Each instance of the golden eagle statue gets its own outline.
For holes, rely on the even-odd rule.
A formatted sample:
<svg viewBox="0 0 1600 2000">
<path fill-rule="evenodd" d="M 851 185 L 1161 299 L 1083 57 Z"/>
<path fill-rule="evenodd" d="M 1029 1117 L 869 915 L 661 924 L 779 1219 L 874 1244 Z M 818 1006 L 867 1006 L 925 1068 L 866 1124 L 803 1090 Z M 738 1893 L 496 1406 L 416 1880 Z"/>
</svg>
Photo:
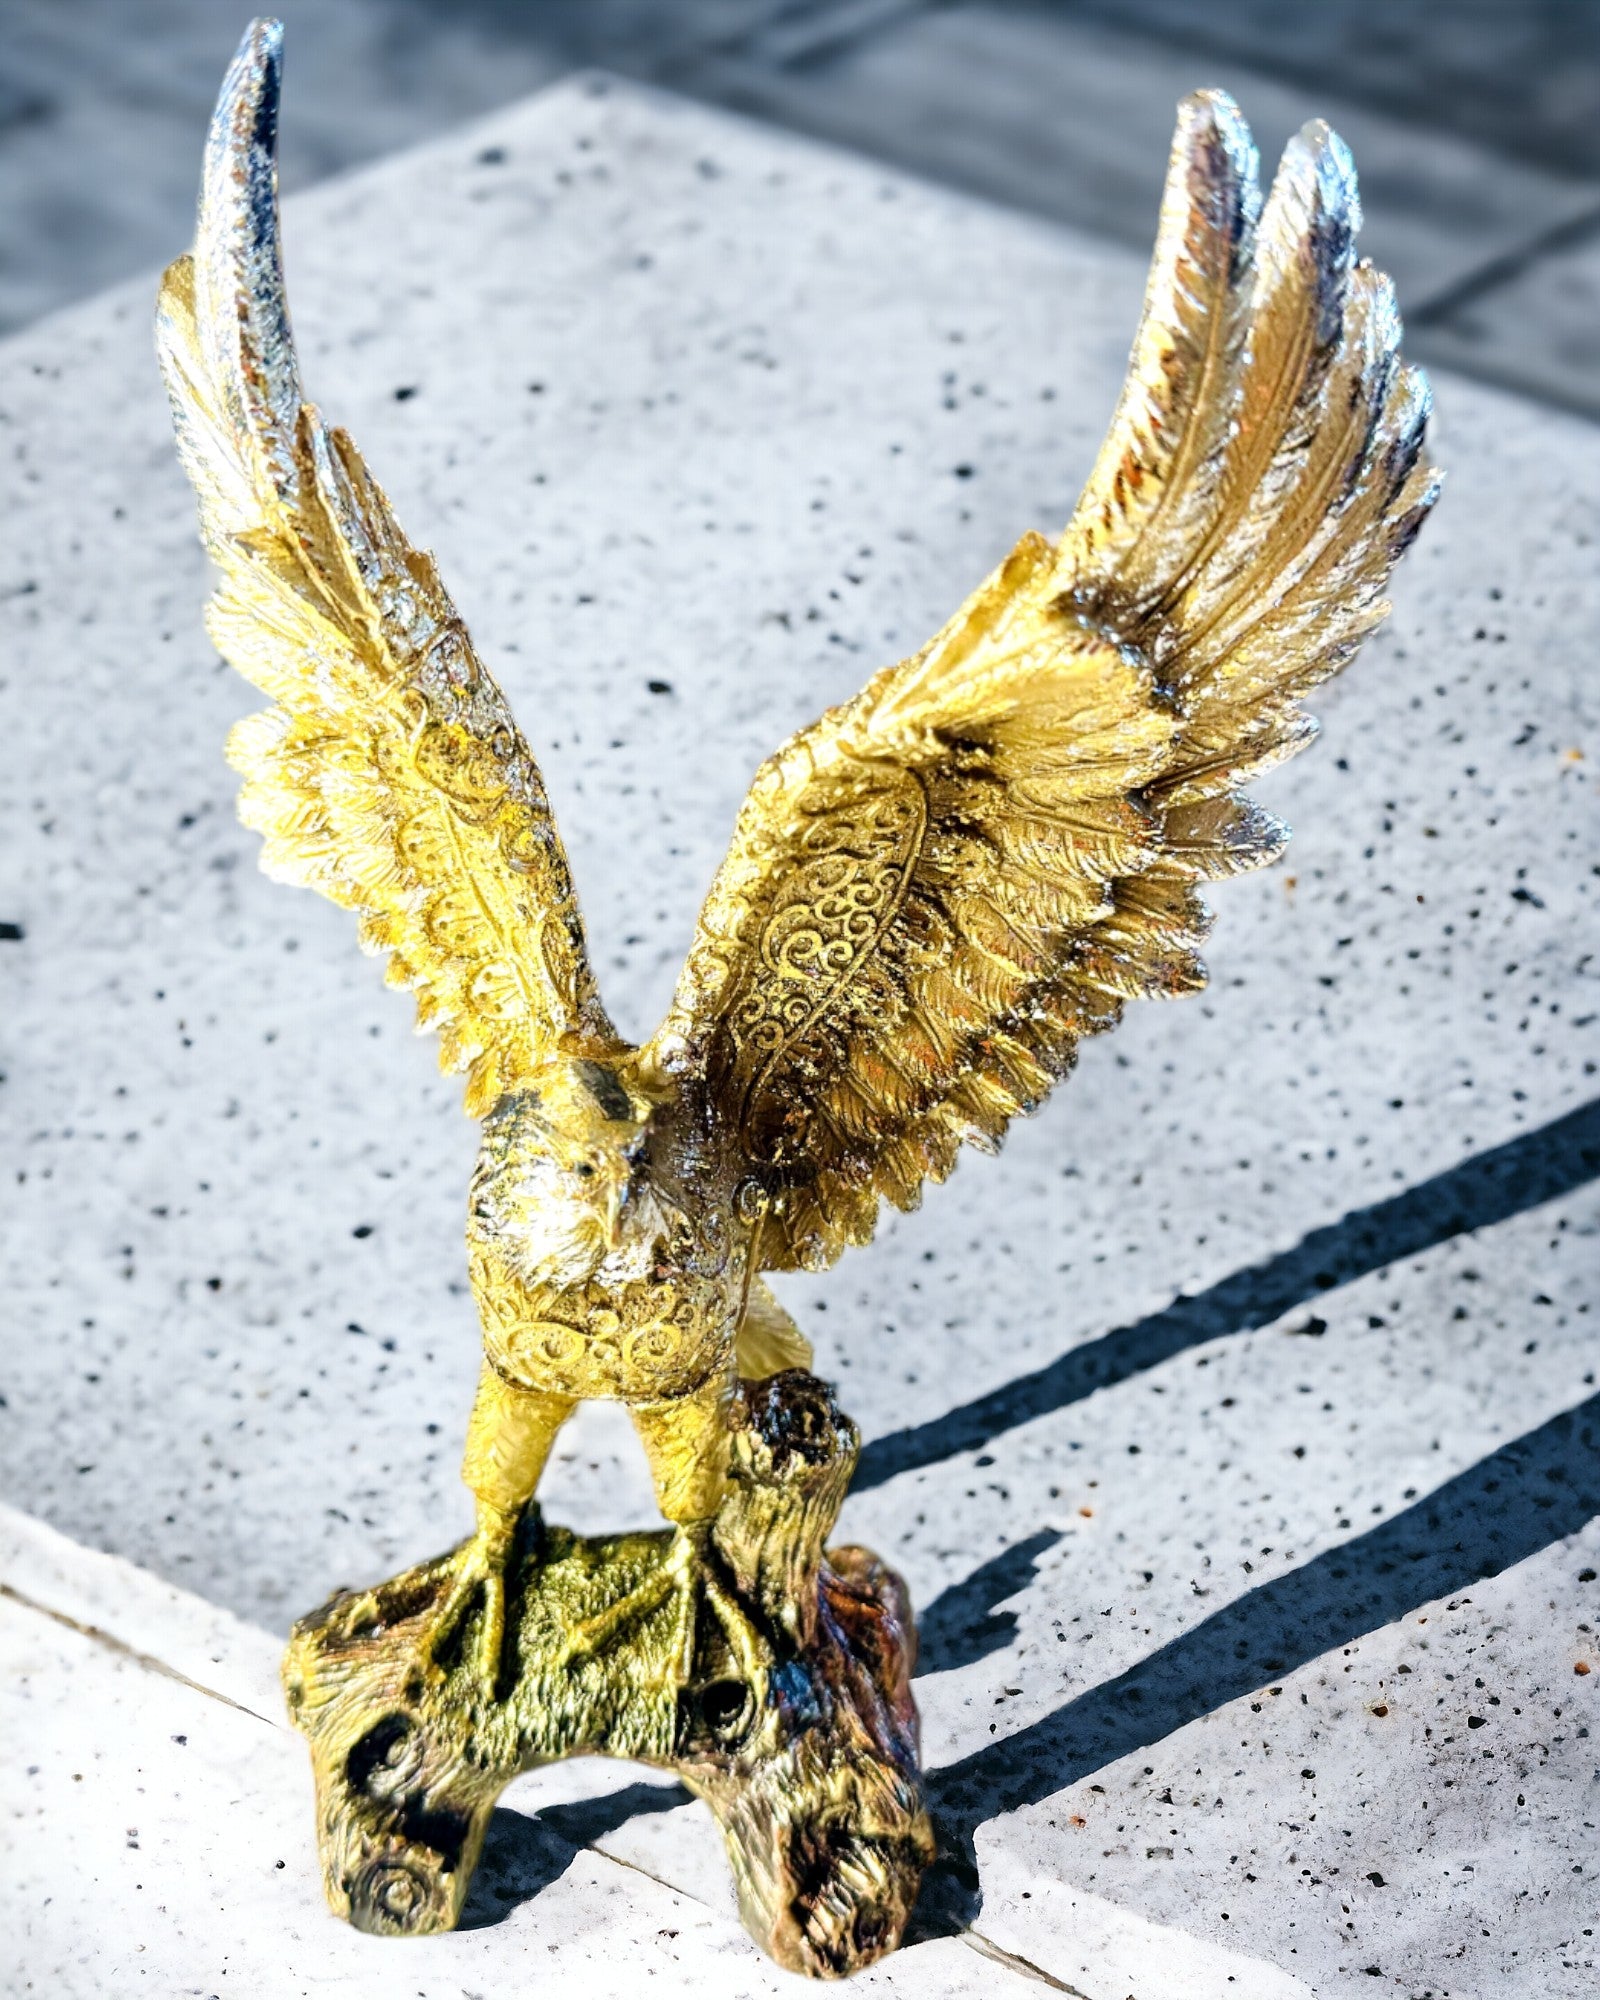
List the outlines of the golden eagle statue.
<svg viewBox="0 0 1600 2000">
<path fill-rule="evenodd" d="M 674 1549 L 647 1582 L 574 1630 L 573 1647 L 595 1649 L 676 1597 L 685 1649 L 705 1604 L 753 1671 L 765 1643 L 720 1575 L 709 1533 L 729 1476 L 729 1409 L 739 1381 L 807 1363 L 810 1350 L 761 1274 L 823 1267 L 872 1236 L 882 1201 L 909 1210 L 970 1144 L 987 1151 L 1071 1069 L 1079 1040 L 1114 1026 L 1127 1000 L 1199 989 L 1207 916 L 1197 886 L 1272 861 L 1287 835 L 1240 787 L 1312 739 L 1301 698 L 1344 666 L 1385 613 L 1384 582 L 1437 496 L 1422 448 L 1430 394 L 1397 353 L 1401 326 L 1388 280 L 1356 256 L 1357 185 L 1346 147 L 1320 124 L 1294 138 L 1263 204 L 1249 132 L 1226 95 L 1203 91 L 1182 104 L 1145 302 L 1120 403 L 1077 511 L 1058 540 L 1031 532 L 928 643 L 785 743 L 754 777 L 663 1026 L 638 1048 L 615 1032 L 597 990 L 566 860 L 534 756 L 425 552 L 409 542 L 351 440 L 304 399 L 282 285 L 275 172 L 279 29 L 255 23 L 230 72 L 210 135 L 195 249 L 165 274 L 159 338 L 183 456 L 221 583 L 208 611 L 214 644 L 273 704 L 236 727 L 228 746 L 267 871 L 348 906 L 392 986 L 409 988 L 484 1129 L 466 1233 L 485 1356 L 463 1470 L 478 1512 L 430 1629 L 435 1650 L 481 1597 L 477 1669 L 492 1687 L 502 1645 L 506 1554 L 562 1421 L 585 1398 L 621 1400 L 637 1425 Z"/>
</svg>

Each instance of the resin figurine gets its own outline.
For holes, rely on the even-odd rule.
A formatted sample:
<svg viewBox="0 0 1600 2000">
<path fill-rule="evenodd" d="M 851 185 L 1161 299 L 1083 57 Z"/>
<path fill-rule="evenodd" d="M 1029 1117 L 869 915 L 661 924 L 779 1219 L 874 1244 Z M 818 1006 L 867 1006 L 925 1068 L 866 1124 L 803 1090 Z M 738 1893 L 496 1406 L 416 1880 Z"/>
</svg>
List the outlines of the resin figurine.
<svg viewBox="0 0 1600 2000">
<path fill-rule="evenodd" d="M 280 30 L 257 22 L 227 77 L 208 146 L 195 250 L 166 273 L 159 336 L 182 452 L 222 581 L 209 613 L 217 648 L 273 700 L 229 741 L 267 870 L 357 911 L 361 943 L 410 989 L 484 1128 L 466 1234 L 485 1357 L 464 1460 L 478 1527 L 465 1545 L 371 1591 L 342 1594 L 297 1627 L 284 1672 L 293 1710 L 312 1743 L 328 1894 L 364 1928 L 417 1934 L 455 1922 L 495 1795 L 520 1768 L 585 1749 L 643 1758 L 676 1771 L 719 1815 L 750 1929 L 784 1965 L 846 1973 L 897 1943 L 931 1849 L 909 1687 L 915 1640 L 901 1584 L 865 1550 L 826 1548 L 857 1445 L 763 1273 L 823 1268 L 952 1169 L 964 1142 L 991 1151 L 1133 998 L 1198 989 L 1207 918 L 1196 885 L 1272 861 L 1287 832 L 1240 789 L 1315 733 L 1300 698 L 1344 665 L 1386 610 L 1382 587 L 1438 491 L 1422 451 L 1429 392 L 1400 358 L 1390 283 L 1354 255 L 1357 186 L 1345 147 L 1317 124 L 1292 141 L 1264 206 L 1250 136 L 1227 97 L 1203 92 L 1182 105 L 1147 296 L 1123 396 L 1086 491 L 1059 541 L 1030 532 L 932 640 L 783 746 L 754 778 L 663 1026 L 640 1048 L 612 1028 L 592 974 L 567 863 L 533 755 L 425 554 L 406 539 L 351 440 L 304 401 L 283 291 L 274 171 Z M 543 1522 L 534 1498 L 557 1429 L 589 1397 L 626 1404 L 649 1462 L 665 1530 L 584 1541 Z"/>
</svg>

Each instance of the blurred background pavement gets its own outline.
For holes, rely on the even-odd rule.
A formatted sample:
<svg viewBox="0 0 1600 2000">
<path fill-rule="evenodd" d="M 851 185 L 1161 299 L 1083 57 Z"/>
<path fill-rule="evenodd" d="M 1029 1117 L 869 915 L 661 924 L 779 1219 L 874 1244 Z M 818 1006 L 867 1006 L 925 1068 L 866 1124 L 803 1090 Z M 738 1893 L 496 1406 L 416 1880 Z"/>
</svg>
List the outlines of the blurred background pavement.
<svg viewBox="0 0 1600 2000">
<path fill-rule="evenodd" d="M 1305 117 L 1325 115 L 1354 148 L 1368 207 L 1363 248 L 1395 276 L 1410 331 L 1408 351 L 1592 417 L 1600 417 L 1600 3 L 1588 0 L 1064 0 L 503 0 L 282 0 L 294 86 L 283 150 L 285 187 L 295 189 L 517 98 L 577 68 L 598 66 L 873 154 L 935 180 L 1143 248 L 1148 247 L 1175 99 L 1191 88 L 1219 83 L 1234 93 L 1269 157 Z M 203 130 L 222 70 L 249 16 L 249 0 L 0 0 L 0 334 L 171 257 L 188 239 Z"/>
</svg>

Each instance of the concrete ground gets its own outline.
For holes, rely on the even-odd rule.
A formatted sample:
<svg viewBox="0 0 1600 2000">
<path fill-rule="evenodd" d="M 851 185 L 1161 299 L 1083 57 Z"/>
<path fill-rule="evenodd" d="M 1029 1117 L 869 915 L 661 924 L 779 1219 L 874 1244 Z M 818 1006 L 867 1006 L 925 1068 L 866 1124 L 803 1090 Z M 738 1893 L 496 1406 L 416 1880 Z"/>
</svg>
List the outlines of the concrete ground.
<svg viewBox="0 0 1600 2000">
<path fill-rule="evenodd" d="M 1600 8 L 1573 0 L 1325 0 L 1310 8 L 1264 0 L 611 0 L 282 0 L 299 121 L 285 145 L 285 185 L 298 186 L 410 143 L 585 65 L 597 65 L 836 141 L 945 183 L 1136 247 L 1146 246 L 1173 103 L 1191 87 L 1220 83 L 1234 91 L 1270 152 L 1307 116 L 1329 117 L 1365 164 L 1371 251 L 1399 281 L 1417 355 L 1595 417 L 1600 403 Z M 4 0 L 0 82 L 0 330 L 169 258 L 189 234 L 195 158 L 218 77 L 247 17 L 248 0 Z"/>
<path fill-rule="evenodd" d="M 1209 994 L 1135 1012 L 1039 1117 L 830 1274 L 783 1287 L 869 1442 L 844 1527 L 903 1567 L 922 1615 L 924 1744 L 945 1848 L 912 1943 L 865 1986 L 920 1996 L 1054 1988 L 1106 2000 L 1353 1994 L 1576 2000 L 1594 1985 L 1600 1435 L 1592 1322 L 1599 1153 L 1592 935 L 1596 452 L 1586 423 L 1443 371 L 1436 382 L 1448 497 L 1397 581 L 1395 618 L 1321 704 L 1327 741 L 1260 789 L 1298 830 L 1284 867 L 1220 888 Z M 555 1975 L 562 1990 L 763 1993 L 781 1984 L 738 1933 L 704 1816 L 637 1772 L 578 1767 L 525 1780 L 496 1828 L 475 1929 L 411 1951 L 352 1937 L 316 1910 L 305 1763 L 275 1717 L 270 1662 L 290 1618 L 329 1591 L 446 1546 L 468 1522 L 455 1468 L 478 1350 L 459 1237 L 473 1129 L 336 910 L 260 877 L 219 746 L 255 697 L 211 656 L 198 617 L 209 584 L 149 354 L 150 272 L 0 347 L 0 694 L 11 779 L 1 792 L 6 1341 L 0 1390 L 5 1761 L 0 1769 L 10 1991 L 462 1994 Z M 438 560 L 545 764 L 616 1019 L 642 1033 L 660 1012 L 750 771 L 782 735 L 925 637 L 1026 526 L 1063 520 L 1108 417 L 1136 311 L 1145 256 L 664 95 L 583 79 L 288 205 L 289 262 L 306 373 Z M 625 1421 L 595 1407 L 563 1437 L 548 1506 L 580 1529 L 650 1518 L 644 1467 Z"/>
</svg>

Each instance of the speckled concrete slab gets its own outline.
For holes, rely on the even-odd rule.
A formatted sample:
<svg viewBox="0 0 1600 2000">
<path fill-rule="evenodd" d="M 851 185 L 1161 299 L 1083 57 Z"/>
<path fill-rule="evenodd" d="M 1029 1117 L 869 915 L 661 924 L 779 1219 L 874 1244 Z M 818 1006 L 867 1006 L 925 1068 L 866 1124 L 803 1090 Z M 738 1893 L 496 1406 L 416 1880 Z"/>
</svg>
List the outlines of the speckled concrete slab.
<svg viewBox="0 0 1600 2000">
<path fill-rule="evenodd" d="M 903 1566 L 927 1617 L 923 1709 L 952 1851 L 930 1920 L 958 1925 L 1015 1883 L 1019 1956 L 1084 1900 L 1258 1958 L 1321 1993 L 1577 1994 L 1592 1977 L 1593 1654 L 1595 1239 L 1592 678 L 1599 467 L 1586 428 L 1446 378 L 1437 443 L 1452 488 L 1396 588 L 1396 618 L 1322 705 L 1328 740 L 1262 789 L 1299 831 L 1283 868 L 1221 889 L 1209 995 L 1136 1013 L 1040 1117 L 829 1276 L 785 1287 L 870 1442 L 846 1526 Z M 749 773 L 783 734 L 923 638 L 1026 525 L 1064 520 L 1110 411 L 1141 289 L 1138 261 L 672 101 L 588 81 L 289 207 L 289 273 L 311 391 L 356 434 L 415 535 L 428 542 L 546 765 L 615 1016 L 642 1033 L 660 1012 Z M 156 386 L 144 284 L 40 327 L 0 352 L 6 918 L 26 934 L 2 944 L 8 1342 L 0 1470 L 7 1499 L 278 1630 L 336 1582 L 381 1573 L 451 1540 L 468 1521 L 454 1469 L 477 1357 L 458 1230 L 473 1132 L 337 912 L 258 877 L 219 746 L 252 694 L 213 662 L 198 625 L 207 580 Z M 583 1528 L 649 1517 L 648 1486 L 625 1420 L 599 1409 L 575 1423 L 550 1483 L 549 1507 Z M 612 1837 L 658 1839 L 650 1814 Z"/>
</svg>

